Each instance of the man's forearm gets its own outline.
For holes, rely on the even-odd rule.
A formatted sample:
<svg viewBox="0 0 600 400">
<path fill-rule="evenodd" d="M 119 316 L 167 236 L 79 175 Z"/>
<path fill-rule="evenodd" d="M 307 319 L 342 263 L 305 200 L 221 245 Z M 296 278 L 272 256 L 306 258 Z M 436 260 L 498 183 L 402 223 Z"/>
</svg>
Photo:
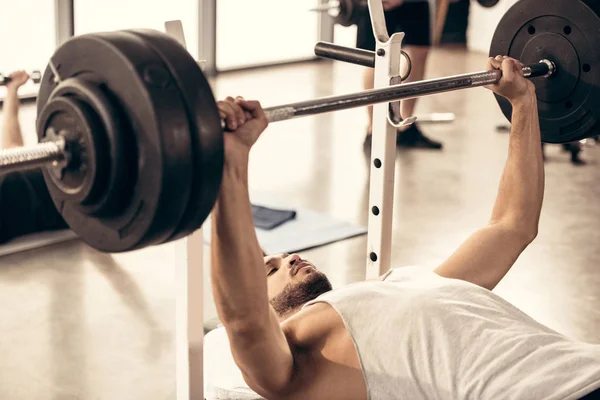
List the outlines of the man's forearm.
<svg viewBox="0 0 600 400">
<path fill-rule="evenodd" d="M 247 321 L 266 324 L 269 314 L 266 275 L 261 250 L 255 232 L 248 190 L 248 167 L 246 162 L 238 162 L 233 166 L 226 164 L 224 171 L 220 194 L 212 214 L 212 281 L 215 300 L 219 316 L 224 324 L 243 324 Z"/>
<path fill-rule="evenodd" d="M 512 127 L 509 142 L 509 152 L 507 161 L 501 181 L 497 198 L 492 215 L 492 222 L 507 222 L 511 228 L 517 229 L 528 235 L 536 235 L 543 200 L 544 188 L 544 166 L 536 98 L 533 92 L 513 104 Z"/>
<path fill-rule="evenodd" d="M 18 95 L 16 90 L 8 89 L 6 97 L 4 101 L 2 110 L 3 118 L 2 148 L 6 148 L 23 146 L 23 140 L 18 116 L 19 108 L 19 102 Z"/>
</svg>

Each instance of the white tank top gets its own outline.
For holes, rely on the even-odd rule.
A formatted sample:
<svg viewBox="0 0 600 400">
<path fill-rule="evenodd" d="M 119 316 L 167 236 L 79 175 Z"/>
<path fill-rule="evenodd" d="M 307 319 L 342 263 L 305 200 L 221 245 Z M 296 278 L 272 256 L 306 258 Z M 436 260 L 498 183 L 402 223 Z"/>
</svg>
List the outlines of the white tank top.
<svg viewBox="0 0 600 400">
<path fill-rule="evenodd" d="M 600 345 L 586 344 L 569 339 L 537 322 L 495 294 L 483 288 L 463 281 L 443 278 L 423 268 L 407 267 L 390 271 L 382 281 L 361 282 L 324 294 L 304 307 L 321 301 L 329 304 L 340 314 L 354 342 L 365 378 L 369 400 L 390 399 L 522 399 L 577 399 L 600 387 Z"/>
<path fill-rule="evenodd" d="M 371 281 L 354 284 L 326 293 L 304 307 L 319 302 L 328 303 L 339 313 L 354 342 L 365 380 L 369 400 L 421 399 L 484 400 L 575 400 L 600 387 L 600 345 L 586 344 L 569 339 L 540 324 L 490 291 L 463 281 L 443 278 L 423 268 L 407 267 L 390 271 L 382 281 Z M 225 330 L 220 327 L 206 335 L 204 345 L 204 376 L 205 396 L 206 400 L 227 399 L 249 400 L 262 398 L 247 386 L 233 359 Z"/>
</svg>

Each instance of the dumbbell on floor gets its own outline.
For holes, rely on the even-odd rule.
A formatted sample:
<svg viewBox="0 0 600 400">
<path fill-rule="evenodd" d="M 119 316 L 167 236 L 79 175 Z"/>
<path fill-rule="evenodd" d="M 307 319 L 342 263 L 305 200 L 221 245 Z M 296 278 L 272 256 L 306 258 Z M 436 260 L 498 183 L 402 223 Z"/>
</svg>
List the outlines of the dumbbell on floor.
<svg viewBox="0 0 600 400">
<path fill-rule="evenodd" d="M 42 75 L 40 70 L 34 70 L 29 73 L 30 80 L 34 83 L 37 84 L 41 82 Z M 1 73 L 0 74 L 0 86 L 3 86 L 7 84 L 11 81 L 10 77 Z"/>
</svg>

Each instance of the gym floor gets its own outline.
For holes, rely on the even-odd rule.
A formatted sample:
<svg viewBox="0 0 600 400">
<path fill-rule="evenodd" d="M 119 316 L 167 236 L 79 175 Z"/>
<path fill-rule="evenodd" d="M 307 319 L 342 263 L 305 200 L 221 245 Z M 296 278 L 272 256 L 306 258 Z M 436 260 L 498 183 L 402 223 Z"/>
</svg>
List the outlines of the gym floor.
<svg viewBox="0 0 600 400">
<path fill-rule="evenodd" d="M 77 241 L 0 258 L 0 368 L 0 400 L 35 399 L 161 400 L 175 398 L 175 281 L 172 244 L 111 256 L 98 253 Z M 495 132 L 495 125 L 506 123 L 491 93 L 482 88 L 424 98 L 417 112 L 455 112 L 458 119 L 452 124 L 423 125 L 425 133 L 444 142 L 445 151 L 400 151 L 397 157 L 392 265 L 396 266 L 415 265 L 432 268 L 447 257 L 471 232 L 488 221 L 507 152 L 508 135 Z M 523 254 L 496 292 L 541 322 L 578 340 L 600 343 L 600 207 L 600 148 L 586 148 L 582 157 L 589 164 L 575 167 L 558 146 L 547 146 L 546 195 L 538 239 Z M 307 207 L 353 223 L 366 225 L 368 213 L 368 161 L 362 150 L 367 111 L 352 110 L 274 124 L 264 135 L 252 155 L 250 173 L 252 191 L 270 196 L 292 207 Z M 265 106 L 361 89 L 361 68 L 340 63 L 319 62 L 223 74 L 214 82 L 217 98 L 234 95 L 260 99 Z M 366 235 L 302 253 L 324 271 L 337 286 L 363 279 L 366 254 Z M 442 48 L 431 55 L 428 75 L 434 77 L 483 69 L 486 56 Z M 21 121 L 30 140 L 34 134 L 35 105 L 24 105 Z M 205 316 L 208 320 L 216 314 L 209 289 L 205 293 Z M 205 263 L 205 283 L 209 283 L 208 263 Z"/>
</svg>

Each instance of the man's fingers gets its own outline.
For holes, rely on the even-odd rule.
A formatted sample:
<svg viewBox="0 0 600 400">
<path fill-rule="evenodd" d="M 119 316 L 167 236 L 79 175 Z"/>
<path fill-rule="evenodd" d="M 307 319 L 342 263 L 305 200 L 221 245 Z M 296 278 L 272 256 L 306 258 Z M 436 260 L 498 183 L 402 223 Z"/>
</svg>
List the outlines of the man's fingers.
<svg viewBox="0 0 600 400">
<path fill-rule="evenodd" d="M 27 73 L 23 70 L 18 70 L 13 72 L 9 75 L 11 78 L 16 77 L 27 75 Z"/>
<path fill-rule="evenodd" d="M 513 80 L 517 72 L 515 68 L 516 64 L 514 60 L 509 58 L 507 58 L 502 62 L 502 66 L 503 78 L 505 81 L 509 82 Z"/>
<path fill-rule="evenodd" d="M 524 65 L 518 60 L 511 57 L 506 57 L 503 62 L 507 62 L 507 65 L 510 65 L 514 72 L 518 72 L 523 69 Z"/>
<path fill-rule="evenodd" d="M 235 130 L 246 122 L 253 119 L 266 119 L 262 107 L 258 101 L 248 101 L 241 97 L 228 97 L 223 101 L 218 102 L 218 106 L 221 118 L 226 120 L 228 129 Z"/>
<path fill-rule="evenodd" d="M 260 119 L 265 118 L 264 112 L 260 104 L 260 102 L 256 101 L 254 101 L 240 100 L 239 103 L 245 110 L 251 113 L 254 117 L 255 118 Z"/>
<path fill-rule="evenodd" d="M 233 130 L 237 129 L 238 125 L 236 113 L 234 106 L 231 102 L 223 101 L 218 103 L 218 107 L 221 115 L 223 115 L 223 118 L 226 122 L 228 129 Z"/>
<path fill-rule="evenodd" d="M 495 58 L 489 58 L 488 63 L 488 69 L 500 69 L 502 64 L 502 61 L 497 58 L 501 56 L 499 56 Z"/>
</svg>

